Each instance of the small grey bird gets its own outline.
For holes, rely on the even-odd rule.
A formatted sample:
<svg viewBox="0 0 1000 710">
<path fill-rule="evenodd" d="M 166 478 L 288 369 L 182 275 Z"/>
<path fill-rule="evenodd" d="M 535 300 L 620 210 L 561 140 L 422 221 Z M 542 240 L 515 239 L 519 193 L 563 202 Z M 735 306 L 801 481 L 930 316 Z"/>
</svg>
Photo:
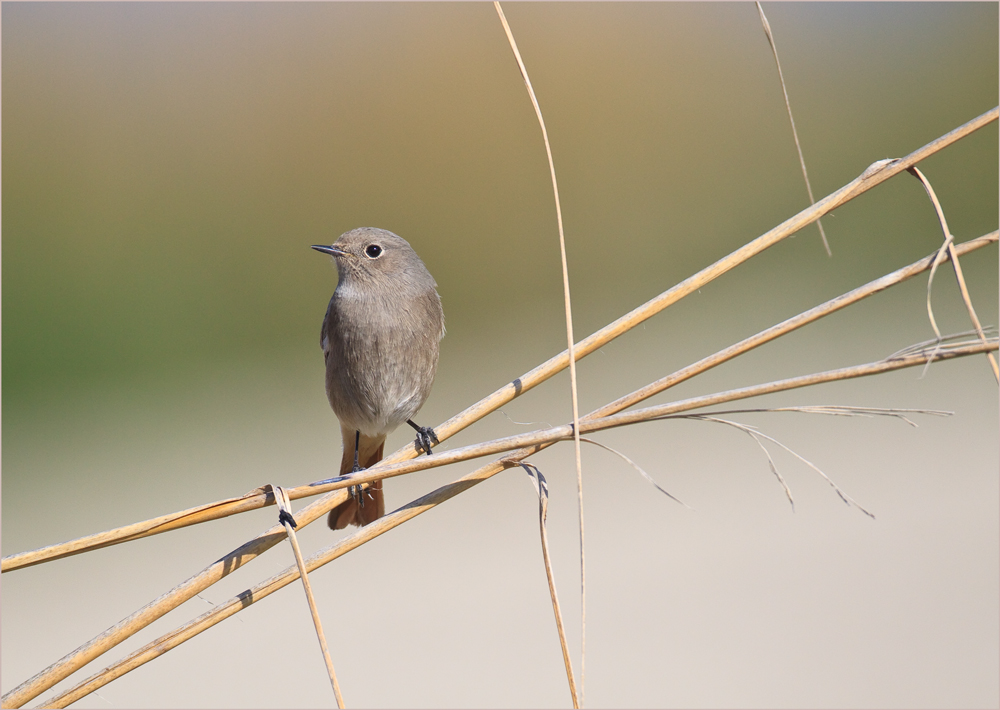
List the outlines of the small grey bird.
<svg viewBox="0 0 1000 710">
<path fill-rule="evenodd" d="M 326 365 L 326 389 L 329 402 L 341 425 L 343 452 L 340 476 L 372 466 L 382 459 L 385 437 L 405 421 L 417 431 L 416 448 L 429 454 L 432 444 L 439 443 L 432 429 L 414 424 L 412 418 L 429 396 L 436 372 L 440 341 L 445 333 L 443 312 L 435 281 L 417 254 L 404 239 L 386 230 L 364 227 L 344 233 L 332 246 L 315 245 L 311 247 L 333 257 L 340 278 L 328 306 L 321 330 L 321 343 Z M 332 530 L 351 525 L 366 525 L 385 514 L 382 481 L 375 481 L 363 494 L 357 493 L 330 512 L 327 522 Z"/>
</svg>

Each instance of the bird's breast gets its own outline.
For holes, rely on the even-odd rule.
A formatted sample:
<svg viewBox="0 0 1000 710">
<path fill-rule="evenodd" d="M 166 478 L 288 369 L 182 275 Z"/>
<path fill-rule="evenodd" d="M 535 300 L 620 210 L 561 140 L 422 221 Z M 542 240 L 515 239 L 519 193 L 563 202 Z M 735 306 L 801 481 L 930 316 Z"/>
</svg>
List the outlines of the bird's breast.
<svg viewBox="0 0 1000 710">
<path fill-rule="evenodd" d="M 443 320 L 440 314 L 440 302 L 435 292 L 432 299 L 405 299 L 399 296 L 386 299 L 365 298 L 349 291 L 335 294 L 324 327 L 327 391 L 331 405 L 342 424 L 373 436 L 387 433 L 414 416 L 429 394 L 436 370 Z"/>
</svg>

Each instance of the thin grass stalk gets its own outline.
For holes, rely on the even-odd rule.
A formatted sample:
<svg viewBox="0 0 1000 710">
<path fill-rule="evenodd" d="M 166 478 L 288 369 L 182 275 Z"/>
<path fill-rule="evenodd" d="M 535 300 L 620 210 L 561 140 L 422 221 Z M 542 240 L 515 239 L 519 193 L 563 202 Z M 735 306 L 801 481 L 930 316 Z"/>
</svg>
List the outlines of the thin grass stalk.
<svg viewBox="0 0 1000 710">
<path fill-rule="evenodd" d="M 723 424 L 730 426 L 748 435 L 758 446 L 765 455 L 769 468 L 781 486 L 790 504 L 793 513 L 795 509 L 793 496 L 790 488 L 784 478 L 779 471 L 770 452 L 761 439 L 760 432 L 752 427 L 735 422 L 714 417 L 704 416 L 703 417 L 693 416 L 693 419 Z M 867 513 L 864 509 L 858 506 L 863 511 Z M 839 494 L 840 491 L 835 487 Z"/>
<path fill-rule="evenodd" d="M 986 336 L 973 307 L 968 289 L 959 261 L 955 252 L 954 244 L 949 244 L 949 251 L 956 277 L 963 299 L 975 328 L 982 342 L 986 342 Z M 992 353 L 987 353 L 987 358 L 992 368 L 996 380 L 1000 385 L 1000 370 L 996 359 Z"/>
<path fill-rule="evenodd" d="M 769 451 L 761 439 L 765 439 L 780 447 L 820 475 L 834 490 L 841 499 L 849 506 L 853 505 L 861 512 L 871 518 L 876 518 L 873 514 L 862 506 L 852 497 L 848 495 L 828 476 L 817 466 L 781 442 L 751 426 L 728 420 L 706 415 L 689 415 L 691 419 L 727 425 L 747 434 L 756 442 L 766 456 L 770 469 L 782 487 L 794 511 L 794 502 L 791 491 L 778 469 Z"/>
<path fill-rule="evenodd" d="M 538 494 L 539 502 L 539 519 L 540 537 L 543 559 L 558 636 L 563 657 L 565 670 L 571 695 L 571 700 L 574 708 L 580 707 L 565 630 L 556 588 L 553 569 L 549 552 L 546 523 L 548 499 L 548 489 L 546 480 L 539 469 L 531 464 L 522 461 L 521 465 L 531 478 Z"/>
<path fill-rule="evenodd" d="M 797 151 L 800 165 L 809 198 L 810 204 L 816 203 L 815 201 L 804 158 L 796 128 L 785 81 L 783 75 L 772 31 L 760 2 L 758 1 L 756 5 L 762 25 L 776 64 L 778 75 L 782 90 L 787 113 L 790 121 L 793 137 Z M 821 220 L 816 220 L 824 248 L 828 256 L 833 256 Z"/>
<path fill-rule="evenodd" d="M 946 249 L 950 257 L 963 300 L 973 325 L 982 342 L 986 342 L 986 337 L 971 300 L 958 257 L 954 247 L 954 237 L 950 231 L 941 205 L 932 186 L 922 172 L 918 168 L 914 167 L 908 170 L 913 175 L 921 182 L 931 202 L 945 237 L 945 241 L 942 250 Z M 930 293 L 930 286 L 934 271 L 932 266 L 931 277 L 928 281 L 928 299 L 927 304 L 936 335 L 940 340 L 941 335 L 934 321 L 931 308 Z M 986 354 L 996 380 L 1000 384 L 1000 371 L 996 360 L 990 352 Z M 940 262 L 935 260 L 935 266 Z"/>
<path fill-rule="evenodd" d="M 338 681 L 335 672 L 318 610 L 295 531 L 296 523 L 292 514 L 289 500 L 286 491 L 280 487 L 272 487 L 279 510 L 279 521 L 284 525 L 287 537 L 291 545 L 296 563 L 303 585 L 307 601 L 316 632 L 321 651 L 339 710 L 345 707 Z"/>
<path fill-rule="evenodd" d="M 690 510 L 694 511 L 695 509 L 682 501 L 664 488 L 651 476 L 643 469 L 631 459 L 623 453 L 605 444 L 590 438 L 582 437 L 581 441 L 596 446 L 613 454 L 619 458 L 631 467 L 643 477 L 649 483 L 665 495 L 679 504 Z"/>
<path fill-rule="evenodd" d="M 127 672 L 149 661 L 292 582 L 298 577 L 298 569 L 293 566 L 207 612 L 185 625 L 163 636 L 83 682 L 69 691 L 47 702 L 44 707 L 64 707 Z M 522 460 L 546 448 L 556 442 L 549 442 L 525 447 L 496 461 L 490 463 L 407 504 L 307 559 L 306 568 L 310 572 L 411 519 L 452 498 L 508 468 L 519 466 Z M 797 382 L 786 389 L 827 381 L 864 376 L 921 365 L 927 360 L 944 360 L 979 354 L 989 349 L 997 350 L 997 344 L 977 343 L 946 352 L 910 356 L 833 371 L 835 377 L 823 377 L 831 373 L 819 373 L 809 376 L 813 381 L 805 383 Z M 635 421 L 669 418 L 678 413 L 665 411 L 663 407 L 653 407 Z M 570 439 L 569 425 L 562 427 L 564 439 Z M 771 382 L 763 394 L 779 391 Z M 635 422 L 613 421 L 611 427 Z M 625 412 L 626 416 L 633 416 L 640 412 Z M 587 423 L 581 422 L 581 427 L 587 428 Z"/>
<path fill-rule="evenodd" d="M 952 411 L 911 408 L 887 408 L 863 407 L 840 405 L 805 405 L 801 406 L 756 408 L 744 408 L 729 410 L 713 410 L 712 414 L 716 416 L 723 415 L 757 413 L 778 413 L 782 412 L 816 414 L 828 416 L 857 417 L 887 417 L 901 420 L 912 427 L 917 428 L 917 424 L 906 416 L 906 414 L 919 414 L 929 416 L 948 417 L 954 415 Z"/>
<path fill-rule="evenodd" d="M 495 1 L 494 6 L 501 22 L 525 84 L 540 126 L 547 156 L 554 197 L 559 240 L 563 285 L 567 343 L 567 357 L 569 365 L 575 462 L 577 479 L 580 555 L 581 617 L 581 660 L 580 703 L 582 704 L 585 690 L 586 646 L 586 576 L 582 461 L 579 427 L 579 410 L 575 347 L 569 278 L 562 213 L 553 156 L 542 112 L 525 65 L 522 59 L 515 40 L 500 3 Z M 574 706 L 578 699 L 574 690 Z"/>
</svg>

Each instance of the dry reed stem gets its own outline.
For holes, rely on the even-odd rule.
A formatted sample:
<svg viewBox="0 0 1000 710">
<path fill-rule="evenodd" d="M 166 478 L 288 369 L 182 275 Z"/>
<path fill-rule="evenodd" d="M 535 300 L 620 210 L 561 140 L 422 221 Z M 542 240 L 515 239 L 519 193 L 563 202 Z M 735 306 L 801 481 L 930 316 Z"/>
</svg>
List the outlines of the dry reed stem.
<svg viewBox="0 0 1000 710">
<path fill-rule="evenodd" d="M 607 406 L 581 417 L 579 428 L 581 434 L 657 419 L 666 416 L 721 403 L 843 379 L 876 374 L 928 361 L 928 354 L 920 352 L 855 366 L 805 375 L 744 387 L 621 413 L 624 406 L 619 407 L 614 414 L 603 414 Z M 415 471 L 530 447 L 543 446 L 573 438 L 575 428 L 570 423 L 499 438 L 423 457 L 418 460 L 362 472 L 333 484 L 344 487 L 407 474 Z M 932 360 L 950 359 L 958 353 L 965 355 L 989 352 L 997 349 L 996 338 L 976 345 L 963 345 L 956 349 L 940 350 L 940 357 L 931 357 Z"/>
<path fill-rule="evenodd" d="M 563 222 L 559 193 L 551 148 L 542 112 L 525 65 L 522 59 L 515 40 L 500 3 L 495 0 L 494 5 L 516 60 L 540 126 L 549 166 L 556 212 L 561 262 L 570 381 L 574 447 L 577 482 L 580 550 L 581 602 L 581 669 L 579 699 L 581 706 L 584 698 L 586 657 L 586 590 L 582 461 L 579 430 L 579 411 L 575 345 L 568 269 Z M 572 670 L 567 666 L 569 683 L 573 686 Z M 577 707 L 577 695 L 574 689 L 573 694 L 574 707 Z"/>
<path fill-rule="evenodd" d="M 581 418 L 582 433 L 591 430 L 583 424 L 622 410 L 753 349 L 915 276 L 929 268 L 934 261 L 935 253 L 771 327 L 597 409 Z M 342 488 L 379 479 L 402 475 L 420 470 L 467 460 L 553 439 L 555 429 L 549 428 L 483 442 L 438 453 L 407 462 L 385 466 L 381 462 L 370 470 L 324 484 L 324 488 Z M 998 241 L 1000 232 L 994 232 L 958 245 L 955 254 L 962 255 Z M 570 425 L 565 425 L 558 430 L 564 430 Z"/>
<path fill-rule="evenodd" d="M 318 610 L 295 531 L 296 523 L 292 514 L 289 500 L 286 491 L 278 486 L 270 486 L 275 494 L 275 500 L 279 510 L 279 521 L 283 524 L 295 558 L 318 639 L 321 651 L 338 707 L 341 709 L 345 707 L 329 651 Z"/>
<path fill-rule="evenodd" d="M 792 131 L 801 169 L 809 198 L 810 204 L 816 203 L 814 198 L 792 112 L 785 82 L 771 28 L 759 0 L 756 5 L 765 34 L 771 48 L 776 65 L 780 83 L 782 88 L 784 100 Z M 817 219 L 817 224 L 823 244 L 828 256 L 833 256 L 821 220 Z"/>
<path fill-rule="evenodd" d="M 909 279 L 932 267 L 936 257 L 936 253 L 801 313 L 702 359 L 598 409 L 584 417 L 603 416 L 631 406 L 751 350 L 785 335 L 808 324 Z M 1000 237 L 1000 230 L 960 244 L 956 250 L 955 256 L 963 255 L 992 243 L 996 243 Z"/>
<path fill-rule="evenodd" d="M 997 119 L 1000 109 L 995 107 L 913 152 L 903 159 L 876 161 L 856 179 L 724 258 L 633 310 L 576 344 L 576 359 L 584 357 L 707 283 L 781 240 L 790 236 L 820 217 L 888 179 Z M 1 563 L 4 572 L 50 560 L 262 507 L 274 503 L 259 488 L 244 496 L 197 507 L 190 510 L 67 542 L 5 557 Z M 564 369 L 568 363 L 568 351 L 563 351 L 437 426 L 435 431 L 442 442 Z M 387 465 L 413 458 L 419 453 L 411 443 L 386 457 L 379 463 Z M 333 488 L 302 486 L 288 490 L 291 499 L 322 493 Z"/>
<path fill-rule="evenodd" d="M 588 415 L 581 418 L 579 429 L 582 434 L 665 418 L 692 410 L 747 398 L 791 390 L 823 383 L 873 375 L 922 364 L 929 359 L 934 361 L 995 351 L 999 347 L 995 338 L 988 342 L 962 345 L 948 349 L 941 349 L 936 353 L 919 353 L 744 387 L 659 405 L 599 417 Z M 570 424 L 557 426 L 497 439 L 465 449 L 476 449 L 478 457 L 518 449 L 535 453 L 557 442 L 572 439 L 574 427 Z M 383 478 L 400 475 L 390 468 L 369 476 Z M 509 455 L 504 459 L 516 459 L 516 455 Z"/>
<path fill-rule="evenodd" d="M 908 279 L 930 268 L 935 259 L 936 253 L 813 308 L 720 351 L 598 409 L 584 417 L 602 416 L 626 408 L 737 356 L 876 293 Z M 273 503 L 273 496 L 260 487 L 242 497 L 221 501 L 53 546 L 9 556 L 3 560 L 4 572 L 95 549 L 261 507 Z M 390 464 L 388 458 L 370 470 L 384 477 L 382 471 L 391 466 L 396 475 L 464 460 L 475 456 L 459 457 L 469 446 L 417 459 L 404 464 Z M 346 480 L 332 479 L 328 483 L 295 487 L 287 491 L 291 500 L 337 490 L 349 485 Z M 998 241 L 998 230 L 955 246 L 955 256 L 961 256 Z M 355 484 L 361 479 L 353 477 L 350 484 Z M 951 253 L 945 253 L 944 258 L 951 258 Z"/>
<path fill-rule="evenodd" d="M 713 411 L 713 415 L 745 414 L 752 413 L 774 413 L 785 412 L 815 414 L 831 416 L 860 417 L 885 417 L 898 419 L 915 428 L 917 424 L 904 415 L 909 414 L 920 414 L 930 416 L 948 417 L 955 413 L 950 411 L 906 408 L 887 408 L 863 407 L 840 405 L 802 405 L 804 406 L 759 408 L 742 408 L 735 410 Z"/>
<path fill-rule="evenodd" d="M 238 612 L 243 608 L 266 597 L 293 582 L 298 576 L 298 568 L 293 565 L 191 621 L 157 639 L 87 679 L 63 694 L 46 702 L 44 707 L 63 707 L 92 692 L 125 673 L 150 661 Z M 376 537 L 505 469 L 520 464 L 502 461 L 477 470 L 454 482 L 438 489 L 361 528 L 330 546 L 306 559 L 306 569 L 311 572 Z M 300 510 L 299 521 L 301 526 L 302 514 Z"/>
<path fill-rule="evenodd" d="M 986 337 L 973 305 L 954 246 L 954 237 L 949 230 L 943 209 L 930 183 L 918 168 L 912 167 L 908 171 L 921 182 L 933 206 L 943 232 L 945 239 L 938 256 L 934 261 L 928 281 L 927 306 L 933 328 L 940 341 L 941 335 L 934 320 L 931 304 L 931 285 L 936 268 L 943 260 L 943 252 L 947 249 L 963 300 L 973 325 L 982 342 L 986 342 Z M 991 366 L 996 380 L 1000 384 L 1000 371 L 996 360 L 991 353 L 987 353 L 987 358 Z"/>
<path fill-rule="evenodd" d="M 915 351 L 926 350 L 928 346 L 938 344 L 945 344 L 956 341 L 960 338 L 979 334 L 974 330 L 971 330 L 949 335 L 942 338 L 935 338 L 911 345 L 898 351 L 889 357 L 888 359 L 908 354 Z M 997 332 L 997 328 L 993 325 L 984 329 L 986 333 L 993 334 Z"/>
<path fill-rule="evenodd" d="M 994 338 L 991 342 L 960 346 L 934 353 L 919 352 L 860 365 L 774 381 L 630 411 L 598 416 L 599 410 L 580 418 L 580 434 L 665 418 L 688 411 L 727 402 L 834 381 L 872 375 L 921 364 L 929 360 L 942 360 L 997 350 L 997 343 Z M 567 424 L 496 439 L 420 459 L 426 465 L 441 462 L 441 464 L 509 451 L 532 449 L 526 455 L 537 452 L 557 442 L 572 439 L 574 428 L 571 424 Z M 380 469 L 377 473 L 362 472 L 354 480 L 382 479 L 411 472 L 418 462 Z M 504 458 L 519 461 L 519 452 Z M 340 485 L 351 485 L 345 479 Z"/>
<path fill-rule="evenodd" d="M 649 301 L 578 343 L 577 357 L 583 357 L 749 258 L 793 234 L 819 217 L 998 118 L 998 108 L 994 108 L 918 149 L 902 159 L 877 161 L 850 183 L 727 256 Z M 281 526 L 274 526 L 207 568 L 18 686 L 2 698 L 4 706 L 19 707 L 157 618 L 279 542 L 283 533 Z M 560 371 L 568 364 L 568 352 L 564 351 L 435 428 L 442 441 Z M 300 524 L 307 525 L 346 498 L 346 493 L 336 490 L 341 484 L 333 483 L 324 488 L 330 492 L 299 511 Z M 225 508 L 250 509 L 268 504 L 266 493 L 259 493 L 219 505 L 204 506 L 212 518 L 223 517 Z M 392 463 L 415 457 L 416 449 L 409 444 L 380 462 L 379 477 L 386 477 L 382 471 Z M 318 487 L 303 486 L 289 490 L 289 498 L 295 498 L 322 492 Z M 523 450 L 525 457 L 545 446 L 533 446 Z M 13 560 L 6 558 L 5 569 L 14 569 Z M 61 545 L 34 552 L 50 553 Z M 72 552 L 61 552 L 58 556 L 82 552 L 78 549 Z M 43 561 L 38 554 L 32 564 Z M 485 477 L 502 470 L 502 465 Z M 13 556 L 23 558 L 32 553 Z"/>
<path fill-rule="evenodd" d="M 149 661 L 292 582 L 298 577 L 298 568 L 292 566 L 153 642 L 86 680 L 71 690 L 47 702 L 44 707 L 63 707 L 129 671 Z M 685 409 L 825 382 L 864 376 L 921 365 L 928 359 L 943 360 L 978 354 L 997 347 L 997 343 L 976 343 L 941 352 L 907 356 L 743 389 L 740 396 L 730 396 L 734 391 L 713 396 L 714 401 L 699 403 L 696 399 L 605 418 L 599 428 L 607 428 L 645 420 L 668 418 Z M 508 468 L 519 466 L 523 459 L 548 447 L 553 441 L 528 446 L 482 467 L 403 506 L 306 559 L 306 568 L 310 572 L 411 519 L 452 498 Z M 563 441 L 571 437 L 571 426 L 560 427 Z M 580 427 L 587 429 L 589 424 L 582 422 Z M 618 417 L 630 418 L 636 421 L 626 421 Z"/>
<path fill-rule="evenodd" d="M 544 565 L 561 649 L 572 701 L 574 709 L 580 707 L 576 685 L 558 597 L 555 582 L 549 551 L 546 523 L 548 499 L 548 489 L 546 480 L 539 469 L 531 463 L 521 462 L 521 466 L 528 474 L 532 481 L 539 499 L 539 515 L 540 537 Z"/>
<path fill-rule="evenodd" d="M 996 351 L 998 347 L 997 339 L 993 339 L 989 342 L 970 344 L 942 350 L 936 353 L 921 353 L 811 374 L 730 390 L 722 392 L 615 414 L 580 423 L 584 431 L 610 428 L 667 417 L 673 414 L 732 401 L 830 382 L 874 375 L 918 365 L 930 360 L 944 360 Z"/>
<path fill-rule="evenodd" d="M 64 708 L 118 678 L 176 647 L 187 640 L 238 612 L 243 605 L 243 597 L 237 597 L 235 601 L 223 607 L 217 607 L 203 614 L 179 629 L 169 633 L 150 643 L 121 660 L 94 674 L 82 682 L 41 704 L 38 708 Z"/>
<path fill-rule="evenodd" d="M 285 534 L 283 525 L 277 524 L 162 595 L 7 693 L 2 699 L 4 707 L 19 707 L 170 611 L 215 583 L 280 542 Z M 327 500 L 333 501 L 330 507 L 347 499 L 347 491 L 335 491 L 299 511 L 296 522 L 302 527 L 327 513 L 320 503 Z"/>
<path fill-rule="evenodd" d="M 2 559 L 2 571 L 7 572 L 45 562 L 141 538 L 259 508 L 273 504 L 273 495 L 265 493 L 261 486 L 240 497 L 230 498 L 199 506 L 62 543 L 7 556 Z"/>
<path fill-rule="evenodd" d="M 576 344 L 576 358 L 582 358 L 743 262 L 797 232 L 815 220 L 964 137 L 996 120 L 1000 111 L 996 107 L 914 151 L 902 159 L 877 161 L 870 166 L 856 179 L 727 256 L 629 312 Z M 568 365 L 568 351 L 563 351 L 446 421 L 435 429 L 442 441 L 561 371 Z M 382 461 L 387 465 L 414 456 L 413 446 L 407 446 Z"/>
</svg>

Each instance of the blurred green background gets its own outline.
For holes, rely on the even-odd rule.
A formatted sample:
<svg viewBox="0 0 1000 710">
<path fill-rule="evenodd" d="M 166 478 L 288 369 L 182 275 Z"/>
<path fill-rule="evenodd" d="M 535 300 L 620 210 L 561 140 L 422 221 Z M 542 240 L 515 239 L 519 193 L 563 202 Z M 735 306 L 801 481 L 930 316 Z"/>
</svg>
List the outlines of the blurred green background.
<svg viewBox="0 0 1000 710">
<path fill-rule="evenodd" d="M 409 240 L 437 279 L 448 322 L 437 383 L 419 421 L 434 425 L 565 347 L 556 225 L 541 134 L 496 14 L 488 3 L 4 3 L 2 7 L 3 555 L 23 551 L 240 493 L 265 483 L 296 485 L 328 476 L 339 460 L 337 425 L 324 396 L 319 326 L 336 278 L 331 264 L 308 248 L 360 225 L 385 227 Z M 588 706 L 997 706 L 1000 661 L 997 389 L 983 358 L 765 399 L 766 404 L 843 404 L 953 410 L 950 419 L 921 419 L 917 431 L 896 422 L 759 415 L 744 417 L 821 467 L 877 516 L 875 522 L 842 505 L 827 485 L 788 455 L 775 456 L 797 499 L 794 516 L 753 441 L 733 430 L 684 422 L 649 424 L 596 437 L 626 453 L 699 513 L 669 503 L 610 454 L 585 450 L 588 565 Z M 545 114 L 561 188 L 578 339 L 790 217 L 808 204 L 770 51 L 753 4 L 516 3 L 505 9 Z M 523 473 L 510 471 L 324 568 L 314 579 L 346 701 L 352 706 L 556 706 L 569 704 L 538 549 L 535 500 Z M 879 159 L 904 155 L 998 104 L 998 12 L 996 3 L 766 4 L 816 196 L 828 195 Z M 814 226 L 736 270 L 580 363 L 581 408 L 584 412 L 806 308 L 922 257 L 940 245 L 940 229 L 920 184 L 903 174 L 824 219 L 834 256 L 827 259 Z M 2 682 L 6 691 L 274 522 L 272 509 L 3 575 Z M 300 589 L 289 588 L 79 703 L 78 707 L 297 707 L 333 703 Z M 931 336 L 921 277 L 676 388 L 676 398 L 877 359 Z M 997 228 L 997 127 L 995 123 L 922 163 L 959 242 Z M 538 456 L 552 493 L 550 533 L 569 631 L 580 648 L 575 488 L 571 448 Z M 566 373 L 447 442 L 451 447 L 570 418 Z M 292 563 L 283 545 L 112 652 L 115 658 Z M 963 264 L 982 322 L 997 324 L 997 249 L 970 255 Z M 471 464 L 390 481 L 386 503 L 392 509 L 474 468 Z M 948 268 L 936 276 L 935 314 L 947 333 L 970 327 Z M 311 552 L 336 538 L 317 524 L 301 534 Z"/>
</svg>

